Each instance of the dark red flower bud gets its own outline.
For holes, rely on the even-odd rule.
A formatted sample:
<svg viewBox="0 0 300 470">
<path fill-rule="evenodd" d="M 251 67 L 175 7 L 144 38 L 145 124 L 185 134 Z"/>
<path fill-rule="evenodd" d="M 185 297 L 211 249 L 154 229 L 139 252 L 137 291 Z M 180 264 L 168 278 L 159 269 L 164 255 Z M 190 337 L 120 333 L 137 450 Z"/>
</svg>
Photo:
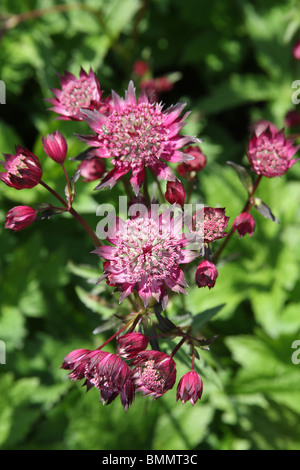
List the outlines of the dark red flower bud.
<svg viewBox="0 0 300 470">
<path fill-rule="evenodd" d="M 125 359 L 131 359 L 135 357 L 139 352 L 144 351 L 147 347 L 149 340 L 147 336 L 141 333 L 137 332 L 129 333 L 124 335 L 117 339 L 117 341 L 119 344 L 117 351 L 117 355 L 118 354 Z"/>
<path fill-rule="evenodd" d="M 20 231 L 24 229 L 28 226 L 32 224 L 36 218 L 37 212 L 36 210 L 28 206 L 16 206 L 9 210 L 6 216 L 6 221 L 5 228 L 10 229 L 16 231 Z"/>
<path fill-rule="evenodd" d="M 35 155 L 25 148 L 18 145 L 16 148 L 16 155 L 8 154 L 3 154 L 6 161 L 1 163 L 6 172 L 0 172 L 0 179 L 8 186 L 20 190 L 26 188 L 33 188 L 40 182 L 42 175 L 42 169 L 39 160 Z"/>
<path fill-rule="evenodd" d="M 255 221 L 252 215 L 247 212 L 246 212 L 239 214 L 236 218 L 233 223 L 233 227 L 232 227 L 234 231 L 237 231 L 240 238 L 244 236 L 245 236 L 248 232 L 250 237 L 252 236 L 255 229 Z"/>
<path fill-rule="evenodd" d="M 42 137 L 42 143 L 45 153 L 53 160 L 57 163 L 61 164 L 65 161 L 67 153 L 68 147 L 66 140 L 62 134 L 58 131 L 56 131 L 46 137 Z"/>
<path fill-rule="evenodd" d="M 202 170 L 205 166 L 207 162 L 205 155 L 201 151 L 200 147 L 192 146 L 188 146 L 183 152 L 195 158 L 183 163 L 177 166 L 177 170 L 180 175 L 188 178 L 189 179 L 193 179 L 196 175 L 196 173 Z"/>
<path fill-rule="evenodd" d="M 94 157 L 89 159 L 83 160 L 80 164 L 78 168 L 82 177 L 84 182 L 89 182 L 97 180 L 101 178 L 104 174 L 106 170 L 106 166 L 105 162 L 102 158 L 98 157 Z"/>
<path fill-rule="evenodd" d="M 167 184 L 165 195 L 166 200 L 171 204 L 177 203 L 178 204 L 183 208 L 185 202 L 186 192 L 185 194 L 185 189 L 182 183 L 177 180 L 175 181 L 168 181 Z"/>
<path fill-rule="evenodd" d="M 293 55 L 296 60 L 300 60 L 300 40 L 296 41 L 296 42 L 293 47 Z"/>
<path fill-rule="evenodd" d="M 189 399 L 193 407 L 197 400 L 201 398 L 203 391 L 203 383 L 201 378 L 193 369 L 187 373 L 181 378 L 177 388 L 177 400 L 181 400 L 182 403 L 186 403 Z"/>
<path fill-rule="evenodd" d="M 216 280 L 218 276 L 218 272 L 216 266 L 211 262 L 207 260 L 205 260 L 201 262 L 200 263 L 196 269 L 195 278 L 198 287 L 206 287 L 210 288 L 214 287 Z"/>
</svg>

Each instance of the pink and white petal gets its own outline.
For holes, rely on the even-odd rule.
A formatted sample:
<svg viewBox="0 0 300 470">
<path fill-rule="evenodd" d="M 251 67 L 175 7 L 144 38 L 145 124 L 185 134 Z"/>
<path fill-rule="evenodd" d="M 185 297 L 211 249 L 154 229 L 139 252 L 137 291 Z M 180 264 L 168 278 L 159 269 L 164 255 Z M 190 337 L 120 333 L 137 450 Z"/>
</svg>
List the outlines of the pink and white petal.
<svg viewBox="0 0 300 470">
<path fill-rule="evenodd" d="M 165 163 L 158 160 L 150 164 L 149 166 L 160 179 L 171 181 L 176 181 L 176 177 L 172 171 Z"/>
<path fill-rule="evenodd" d="M 102 127 L 107 121 L 107 117 L 103 115 L 96 110 L 91 110 L 83 108 L 81 108 L 80 111 L 80 115 L 84 120 L 91 128 L 91 129 L 97 133 L 102 133 L 103 131 Z"/>
<path fill-rule="evenodd" d="M 145 171 L 144 167 L 143 167 L 138 170 L 133 170 L 132 173 L 130 180 L 130 183 L 136 196 L 138 195 L 140 188 L 144 180 L 145 176 Z"/>
<path fill-rule="evenodd" d="M 136 106 L 136 96 L 135 89 L 132 79 L 129 83 L 128 89 L 125 93 L 125 99 L 127 103 L 132 105 L 135 106 Z"/>
</svg>

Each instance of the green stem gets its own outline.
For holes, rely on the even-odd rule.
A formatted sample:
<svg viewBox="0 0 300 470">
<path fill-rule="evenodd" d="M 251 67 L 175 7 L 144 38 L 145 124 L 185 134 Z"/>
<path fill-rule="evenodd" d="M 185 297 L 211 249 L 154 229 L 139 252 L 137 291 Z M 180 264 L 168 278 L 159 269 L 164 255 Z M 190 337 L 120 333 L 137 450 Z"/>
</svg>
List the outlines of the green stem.
<svg viewBox="0 0 300 470">
<path fill-rule="evenodd" d="M 232 226 L 230 230 L 222 243 L 219 248 L 216 252 L 212 257 L 211 262 L 216 263 L 220 256 L 223 251 L 232 237 L 235 231 L 234 230 Z M 253 186 L 252 190 L 249 194 L 248 198 L 241 212 L 241 213 L 246 212 L 253 206 L 253 197 L 256 190 L 262 178 L 262 175 L 258 175 L 258 176 Z"/>
<path fill-rule="evenodd" d="M 68 203 L 54 190 L 44 182 L 41 179 L 40 184 L 46 189 L 55 197 L 66 207 L 66 212 L 68 212 L 79 222 L 89 235 L 92 239 L 96 247 L 102 246 L 101 245 L 101 243 L 99 239 L 95 233 L 83 217 L 79 214 L 77 212 L 74 208 L 70 207 Z"/>
</svg>

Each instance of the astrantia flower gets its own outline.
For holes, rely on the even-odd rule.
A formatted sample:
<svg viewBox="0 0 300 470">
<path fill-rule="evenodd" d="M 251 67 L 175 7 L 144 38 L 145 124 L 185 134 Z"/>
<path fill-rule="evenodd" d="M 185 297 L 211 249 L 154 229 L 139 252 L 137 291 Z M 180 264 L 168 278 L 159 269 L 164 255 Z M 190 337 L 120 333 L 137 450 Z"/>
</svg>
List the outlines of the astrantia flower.
<svg viewBox="0 0 300 470">
<path fill-rule="evenodd" d="M 128 365 L 118 356 L 101 350 L 92 350 L 80 349 L 70 352 L 64 359 L 62 366 L 63 369 L 71 370 L 69 377 L 73 380 L 77 380 L 86 379 L 85 384 L 88 390 L 94 386 L 100 391 L 100 398 L 103 404 L 109 405 L 119 394 L 125 410 L 130 406 L 134 398 L 135 391 L 132 379 L 132 371 Z"/>
<path fill-rule="evenodd" d="M 215 265 L 211 262 L 207 260 L 202 260 L 199 264 L 196 270 L 195 277 L 196 284 L 197 284 L 199 288 L 202 287 L 208 287 L 210 290 L 215 284 L 216 280 L 218 276 L 218 271 Z"/>
<path fill-rule="evenodd" d="M 133 370 L 133 381 L 136 387 L 136 391 L 140 391 L 144 396 L 153 396 L 153 399 L 157 399 L 173 387 L 176 379 L 176 364 L 172 358 L 168 354 L 154 350 L 140 352 L 134 361 L 135 367 Z"/>
<path fill-rule="evenodd" d="M 292 166 L 296 163 L 297 159 L 291 159 L 298 150 L 300 146 L 293 146 L 293 142 L 289 139 L 285 139 L 283 130 L 278 131 L 269 127 L 259 134 L 254 133 L 250 140 L 247 154 L 250 164 L 257 175 L 262 175 L 270 178 L 272 177 L 281 176 Z"/>
<path fill-rule="evenodd" d="M 131 170 L 131 177 L 130 181 L 135 193 L 138 194 L 140 186 L 144 180 L 144 173 L 147 166 L 162 180 L 175 181 L 176 177 L 165 162 L 183 162 L 194 158 L 178 150 L 182 147 L 198 140 L 192 137 L 180 136 L 179 132 L 184 125 L 184 117 L 179 118 L 185 104 L 178 104 L 163 111 L 162 105 L 149 100 L 145 93 L 141 94 L 137 101 L 133 83 L 130 82 L 125 100 L 112 91 L 112 99 L 111 112 L 106 116 L 96 111 L 90 111 L 86 110 L 82 112 L 85 120 L 97 135 L 89 136 L 78 136 L 84 141 L 96 149 L 97 155 L 103 158 L 111 158 L 111 162 L 114 168 L 103 178 L 97 188 L 112 187 L 116 181 Z"/>
<path fill-rule="evenodd" d="M 8 154 L 3 154 L 6 161 L 1 163 L 6 172 L 0 172 L 0 179 L 7 185 L 19 190 L 26 188 L 33 188 L 40 182 L 42 175 L 42 169 L 39 160 L 35 155 L 25 148 L 18 145 L 16 148 L 16 155 Z"/>
<path fill-rule="evenodd" d="M 193 407 L 199 398 L 200 400 L 203 392 L 203 383 L 201 378 L 193 369 L 187 373 L 181 378 L 177 388 L 177 400 L 181 400 L 182 403 L 186 403 L 189 399 Z"/>
<path fill-rule="evenodd" d="M 183 233 L 181 233 L 182 225 L 181 217 L 171 218 L 172 207 L 159 215 L 146 210 L 142 216 L 124 221 L 118 217 L 115 227 L 111 228 L 108 239 L 114 246 L 102 246 L 96 249 L 95 253 L 107 260 L 102 278 L 108 277 L 109 283 L 120 288 L 120 303 L 136 288 L 146 307 L 152 296 L 165 308 L 168 301 L 166 286 L 175 292 L 186 293 L 185 288 L 187 284 L 182 270 L 179 265 L 194 260 L 199 253 L 184 248 L 189 242 Z"/>
<path fill-rule="evenodd" d="M 229 217 L 225 215 L 225 208 L 219 208 L 205 207 L 198 211 L 193 215 L 191 229 L 192 232 L 198 235 L 199 238 L 202 238 L 204 243 L 208 243 L 212 242 L 217 239 L 225 237 L 228 233 L 224 232 L 228 224 Z"/>
<path fill-rule="evenodd" d="M 118 345 L 117 354 L 121 356 L 124 359 L 130 359 L 135 358 L 138 353 L 146 349 L 148 345 L 149 341 L 147 336 L 139 332 L 126 333 L 128 334 L 123 335 L 117 339 Z"/>
<path fill-rule="evenodd" d="M 14 231 L 20 231 L 24 229 L 28 226 L 32 224 L 36 218 L 37 212 L 36 210 L 29 206 L 16 206 L 11 209 L 7 213 L 5 221 L 6 221 L 5 228 L 10 229 Z"/>
<path fill-rule="evenodd" d="M 107 110 L 107 103 L 101 99 L 101 91 L 99 82 L 91 68 L 88 74 L 81 68 L 79 78 L 76 78 L 71 72 L 65 72 L 64 76 L 58 74 L 61 86 L 61 90 L 56 88 L 51 90 L 54 94 L 56 98 L 46 99 L 54 106 L 50 109 L 60 115 L 59 119 L 66 120 L 82 120 L 80 113 L 80 108 L 91 109 L 96 109 Z"/>
<path fill-rule="evenodd" d="M 248 233 L 250 237 L 252 236 L 255 228 L 255 221 L 252 215 L 247 212 L 246 212 L 239 214 L 235 219 L 232 226 L 233 230 L 233 231 L 237 231 L 240 238 L 247 234 Z"/>
<path fill-rule="evenodd" d="M 68 147 L 67 142 L 63 135 L 58 131 L 56 131 L 49 135 L 42 137 L 42 144 L 45 152 L 47 156 L 48 156 L 57 163 L 61 164 L 65 161 L 67 153 Z"/>
</svg>

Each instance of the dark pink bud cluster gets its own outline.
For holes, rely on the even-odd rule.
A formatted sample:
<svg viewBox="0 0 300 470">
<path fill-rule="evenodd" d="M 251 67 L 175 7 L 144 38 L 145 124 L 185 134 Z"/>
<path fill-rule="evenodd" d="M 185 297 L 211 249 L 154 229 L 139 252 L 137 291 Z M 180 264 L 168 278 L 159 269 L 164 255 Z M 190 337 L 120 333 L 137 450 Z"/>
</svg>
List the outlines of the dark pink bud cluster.
<svg viewBox="0 0 300 470">
<path fill-rule="evenodd" d="M 29 206 L 16 206 L 11 209 L 7 213 L 5 221 L 6 221 L 5 226 L 6 229 L 10 229 L 14 231 L 20 231 L 24 229 L 35 221 L 37 213 L 36 210 Z"/>
<path fill-rule="evenodd" d="M 65 357 L 62 365 L 62 369 L 70 370 L 69 377 L 73 381 L 85 379 L 87 390 L 95 386 L 100 392 L 100 398 L 103 404 L 109 405 L 119 394 L 125 410 L 132 404 L 136 392 L 141 391 L 143 395 L 151 395 L 154 399 L 158 398 L 173 387 L 176 377 L 176 364 L 172 358 L 165 353 L 153 350 L 146 350 L 149 340 L 144 334 L 137 332 L 131 332 L 117 338 L 118 345 L 116 354 L 106 352 L 99 349 L 94 350 L 80 349 L 74 350 Z"/>
<path fill-rule="evenodd" d="M 16 154 L 4 154 L 5 162 L 1 162 L 5 172 L 0 172 L 0 178 L 6 185 L 14 188 L 20 190 L 25 188 L 29 189 L 34 187 L 39 184 L 42 177 L 42 169 L 39 160 L 35 155 L 25 148 L 17 144 L 16 149 Z"/>
</svg>

